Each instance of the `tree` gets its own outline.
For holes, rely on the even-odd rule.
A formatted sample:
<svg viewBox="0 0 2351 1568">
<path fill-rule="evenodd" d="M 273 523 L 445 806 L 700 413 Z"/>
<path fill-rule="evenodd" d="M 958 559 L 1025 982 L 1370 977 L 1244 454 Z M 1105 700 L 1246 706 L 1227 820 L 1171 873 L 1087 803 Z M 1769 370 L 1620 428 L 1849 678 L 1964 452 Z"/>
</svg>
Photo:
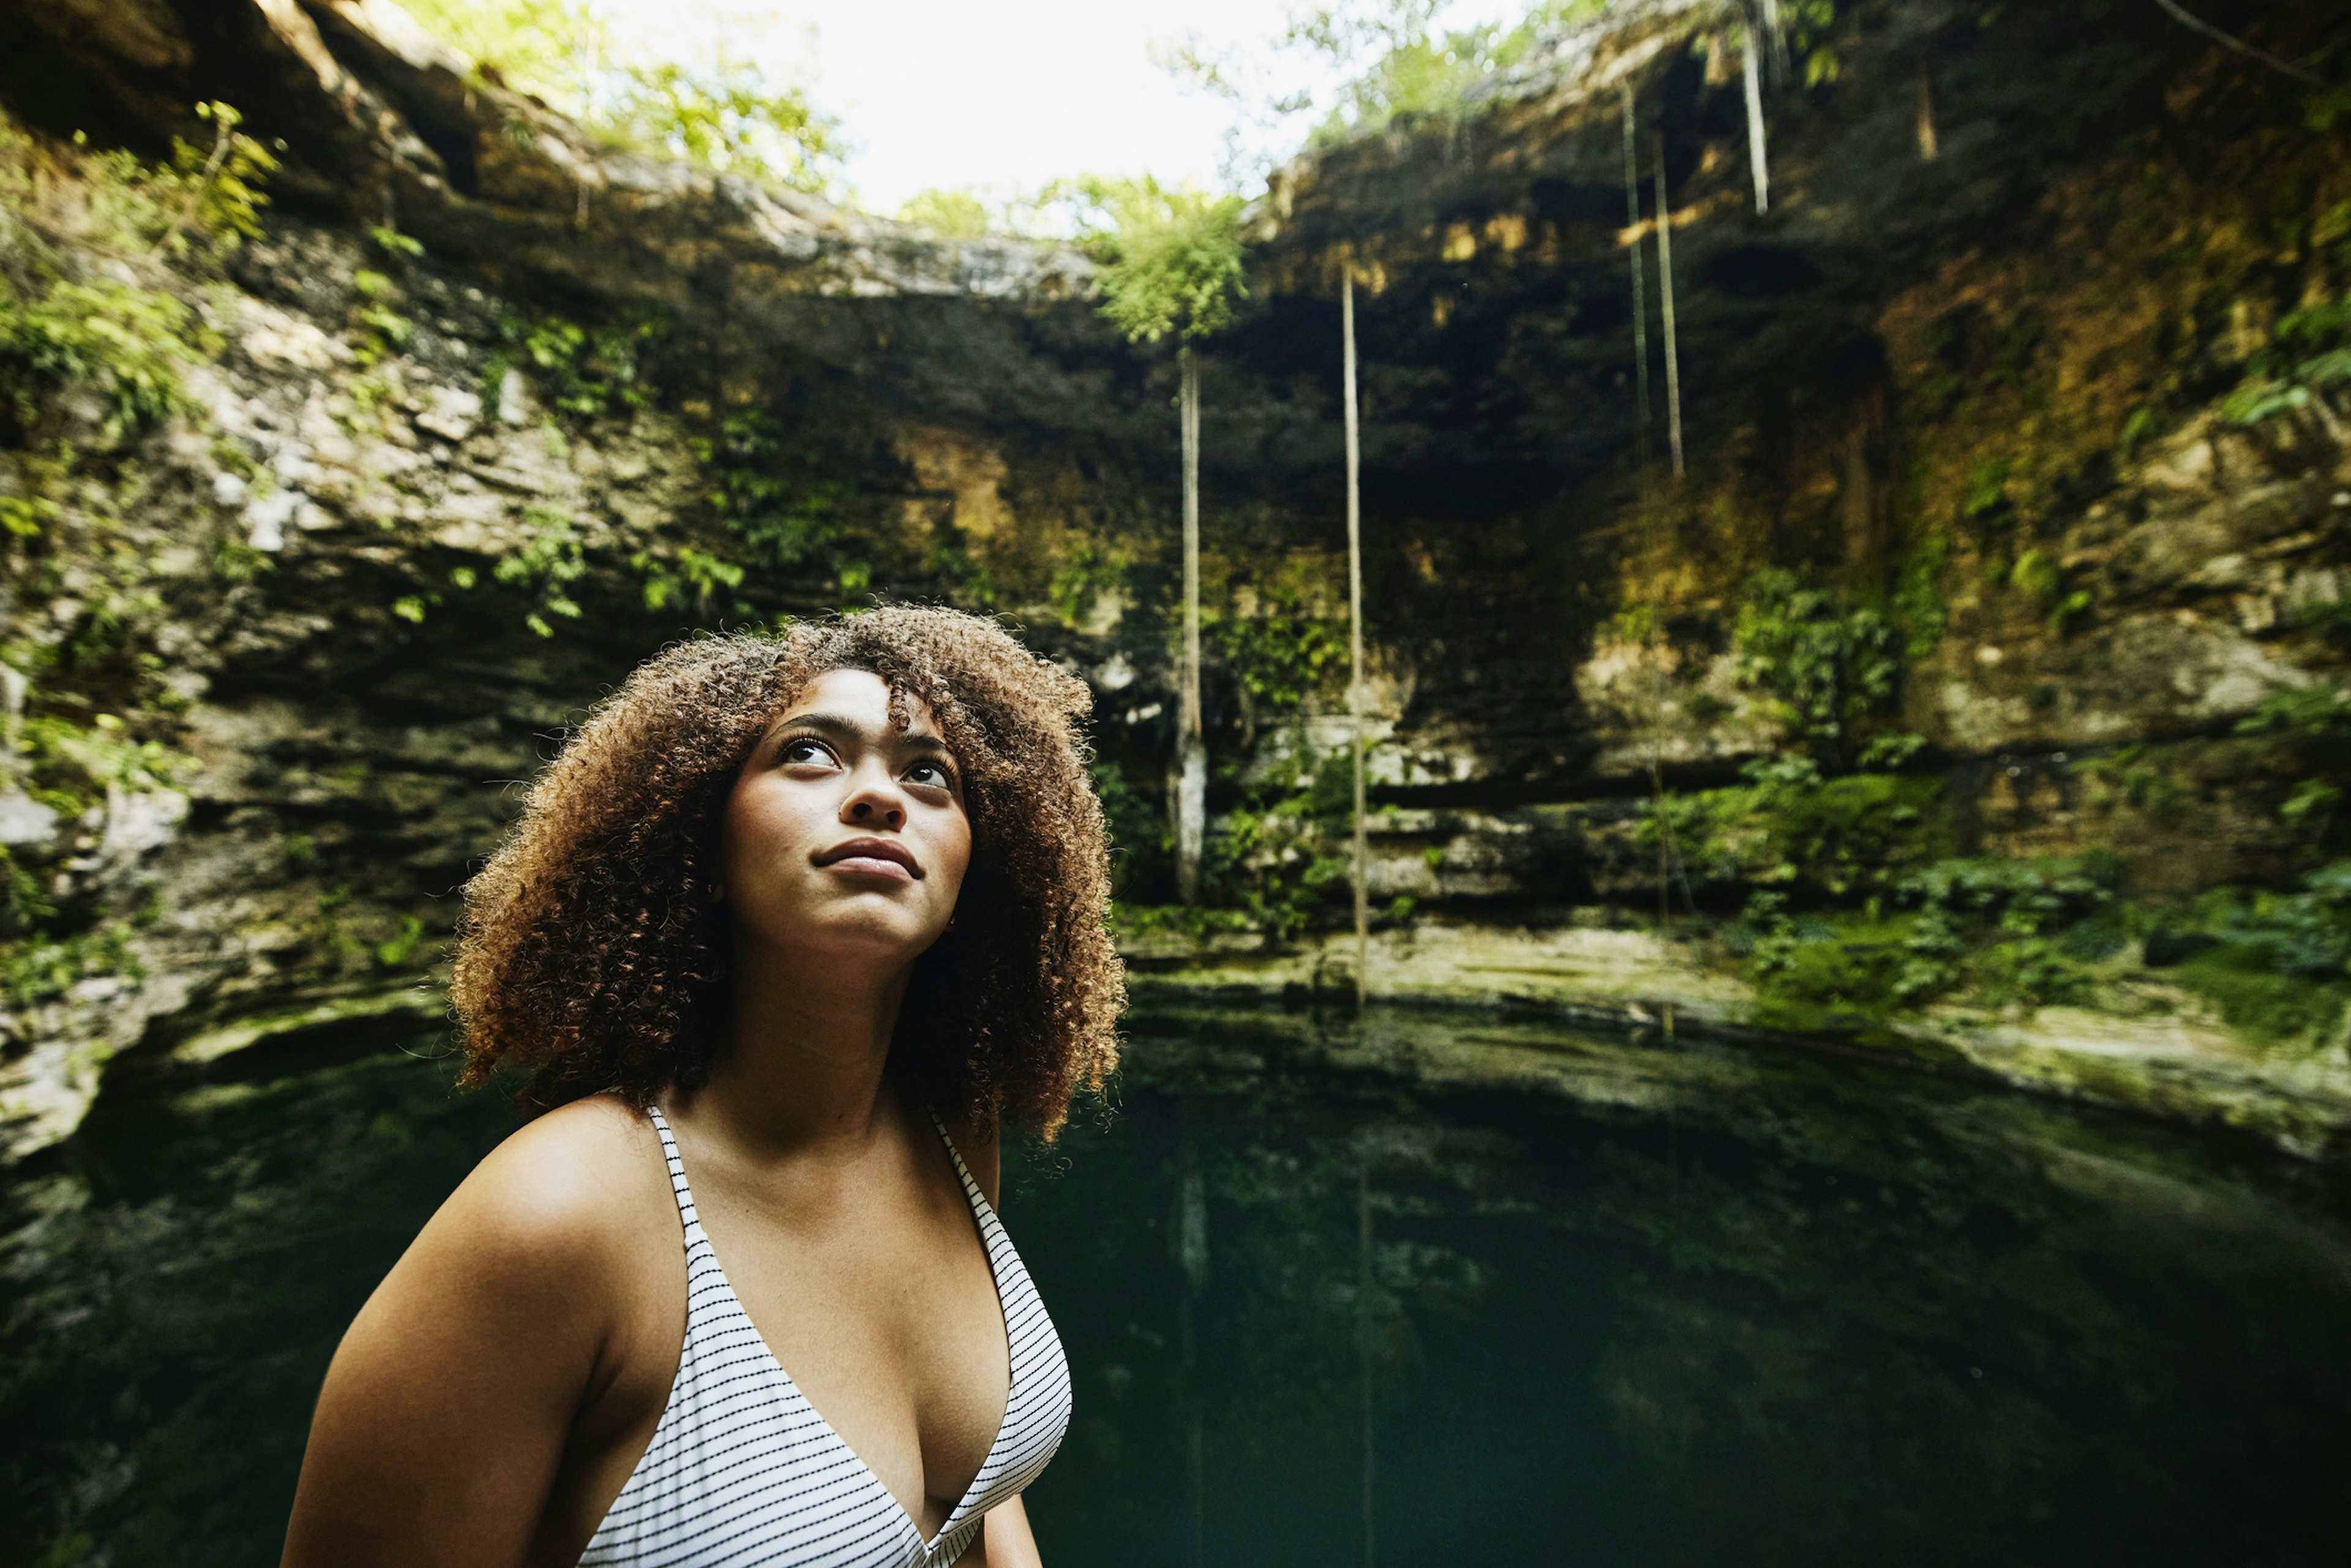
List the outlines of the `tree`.
<svg viewBox="0 0 2351 1568">
<path fill-rule="evenodd" d="M 1183 641 L 1176 813 L 1179 897 L 1196 903 L 1204 839 L 1207 767 L 1200 685 L 1198 522 L 1199 369 L 1193 344 L 1230 323 L 1233 297 L 1245 292 L 1238 232 L 1239 197 L 1161 184 L 1148 176 L 1136 180 L 1083 182 L 1082 190 L 1095 212 L 1109 222 L 1087 235 L 1088 247 L 1102 264 L 1102 310 L 1132 340 L 1155 342 L 1173 333 L 1180 343 L 1179 420 L 1183 451 Z"/>
<path fill-rule="evenodd" d="M 1349 705 L 1353 764 L 1353 911 L 1357 946 L 1356 995 L 1359 1009 L 1367 999 L 1369 951 L 1368 881 L 1363 635 L 1359 414 L 1358 411 L 1353 265 L 1349 264 L 1343 277 L 1343 387 L 1346 480 L 1345 489 L 1349 571 L 1350 653 Z"/>
<path fill-rule="evenodd" d="M 986 238 L 998 228 L 986 200 L 974 190 L 933 187 L 919 192 L 901 205 L 898 219 L 945 237 L 960 238 Z"/>
<path fill-rule="evenodd" d="M 1313 146 L 1377 131 L 1399 115 L 1445 115 L 1458 110 L 1470 87 L 1525 58 L 1545 35 L 1603 15 L 1614 0 L 1536 0 L 1515 23 L 1493 21 L 1456 29 L 1439 26 L 1447 0 L 1334 0 L 1322 5 L 1289 10 L 1279 31 L 1261 38 L 1212 44 L 1196 32 L 1154 47 L 1155 63 L 1196 89 L 1226 102 L 1235 117 L 1228 131 L 1227 180 L 1262 173 L 1285 159 L 1301 139 Z"/>
<path fill-rule="evenodd" d="M 630 146 L 803 189 L 837 193 L 841 153 L 836 122 L 814 110 L 802 92 L 771 82 L 758 65 L 721 51 L 697 62 L 657 61 L 629 63 L 614 72 L 601 90 L 593 123 L 607 135 Z"/>
<path fill-rule="evenodd" d="M 534 95 L 615 144 L 839 196 L 842 149 L 837 121 L 817 110 L 799 88 L 771 80 L 756 62 L 731 52 L 722 42 L 690 57 L 630 57 L 619 48 L 608 23 L 582 0 L 404 0 L 405 5 L 428 30 L 503 85 Z"/>
</svg>

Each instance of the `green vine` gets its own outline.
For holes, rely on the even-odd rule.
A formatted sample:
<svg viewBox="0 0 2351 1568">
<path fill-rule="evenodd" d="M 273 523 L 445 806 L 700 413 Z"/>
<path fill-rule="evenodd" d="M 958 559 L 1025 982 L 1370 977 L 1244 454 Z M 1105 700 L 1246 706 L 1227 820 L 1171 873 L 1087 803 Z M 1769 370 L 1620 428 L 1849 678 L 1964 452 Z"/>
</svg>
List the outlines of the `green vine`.
<svg viewBox="0 0 2351 1568">
<path fill-rule="evenodd" d="M 525 615 L 525 624 L 542 639 L 555 634 L 547 615 L 578 619 L 582 608 L 568 594 L 569 586 L 585 575 L 587 569 L 581 539 L 575 519 L 567 511 L 537 504 L 524 508 L 525 542 L 498 559 L 493 570 L 497 581 L 535 591 L 537 604 Z"/>
<path fill-rule="evenodd" d="M 539 383 L 550 405 L 578 419 L 590 422 L 616 413 L 633 412 L 644 406 L 642 356 L 668 329 L 665 318 L 647 312 L 610 326 L 587 327 L 553 314 L 532 318 L 507 315 L 497 324 L 501 346 L 485 358 L 482 392 L 485 406 L 497 407 L 507 374 L 519 369 Z"/>
<path fill-rule="evenodd" d="M 765 411 L 745 411 L 724 418 L 714 436 L 694 438 L 692 445 L 709 479 L 708 501 L 718 520 L 742 546 L 749 566 L 767 571 L 789 571 L 816 564 L 829 574 L 842 602 L 851 602 L 868 590 L 872 577 L 872 567 L 849 549 L 849 503 L 855 493 L 853 486 L 831 473 L 815 454 L 789 446 L 782 437 L 780 421 Z"/>
</svg>

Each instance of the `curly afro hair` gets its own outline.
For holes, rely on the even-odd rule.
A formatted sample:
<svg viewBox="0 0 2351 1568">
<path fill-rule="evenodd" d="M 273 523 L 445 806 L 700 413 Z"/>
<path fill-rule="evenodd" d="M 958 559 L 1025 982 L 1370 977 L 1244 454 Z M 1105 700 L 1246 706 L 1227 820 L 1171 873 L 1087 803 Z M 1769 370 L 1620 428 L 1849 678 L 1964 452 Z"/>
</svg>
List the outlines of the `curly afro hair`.
<svg viewBox="0 0 2351 1568">
<path fill-rule="evenodd" d="M 1108 935 L 1109 873 L 1104 817 L 1091 785 L 1081 723 L 1092 702 L 1086 686 L 982 618 L 937 608 L 891 606 L 768 634 L 720 634 L 674 646 L 643 664 L 581 725 L 534 785 L 506 842 L 467 886 L 451 988 L 472 1087 L 506 1067 L 531 1072 L 521 1103 L 538 1111 L 606 1091 L 644 1104 L 668 1085 L 698 1085 L 726 1037 L 731 997 L 730 914 L 717 898 L 721 812 L 741 767 L 766 729 L 815 677 L 837 669 L 869 670 L 888 684 L 893 718 L 903 728 L 911 701 L 926 705 L 962 768 L 974 847 L 955 926 L 917 960 L 893 1040 L 891 1072 L 903 1090 L 944 1113 L 1000 1119 L 1050 1137 L 1062 1125 L 1073 1093 L 1099 1087 L 1116 1061 L 1115 1024 L 1124 1002 L 1123 971 Z"/>
</svg>

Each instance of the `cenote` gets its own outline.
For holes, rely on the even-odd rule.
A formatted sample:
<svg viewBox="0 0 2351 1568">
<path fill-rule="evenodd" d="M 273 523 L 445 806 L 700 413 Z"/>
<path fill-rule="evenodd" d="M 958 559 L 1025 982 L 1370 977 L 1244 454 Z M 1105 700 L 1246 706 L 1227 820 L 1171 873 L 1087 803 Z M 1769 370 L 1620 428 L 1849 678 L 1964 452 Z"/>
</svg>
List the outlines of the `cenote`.
<svg viewBox="0 0 2351 1568">
<path fill-rule="evenodd" d="M 2210 1136 L 1847 1059 L 1583 1032 L 1500 1016 L 1374 1009 L 1365 1018 L 1273 1010 L 1145 1010 L 1113 1095 L 1082 1107 L 1060 1142 L 1008 1157 L 1006 1215 L 1065 1337 L 1078 1391 L 1074 1425 L 1029 1506 L 1047 1561 L 1063 1564 L 2332 1563 L 2351 1538 L 2351 1206 L 2339 1173 Z M 0 1554 L 16 1563 L 238 1564 L 275 1562 L 312 1397 L 346 1322 L 431 1209 L 514 1122 L 495 1095 L 458 1096 L 433 1040 L 232 1055 L 196 1073 L 119 1071 L 78 1134 L 10 1179 L 0 1427 Z"/>
</svg>

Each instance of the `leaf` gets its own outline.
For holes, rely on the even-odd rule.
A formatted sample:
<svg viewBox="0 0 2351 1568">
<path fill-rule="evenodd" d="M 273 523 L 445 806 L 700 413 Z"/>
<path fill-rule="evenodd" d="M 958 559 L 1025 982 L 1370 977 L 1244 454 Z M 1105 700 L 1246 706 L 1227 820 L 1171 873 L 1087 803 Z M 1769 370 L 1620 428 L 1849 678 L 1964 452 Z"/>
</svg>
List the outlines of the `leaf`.
<svg viewBox="0 0 2351 1568">
<path fill-rule="evenodd" d="M 2323 780 L 2308 779 L 2302 782 L 2280 809 L 2279 814 L 2285 821 L 2297 823 L 2314 813 L 2322 816 L 2332 811 L 2342 798 L 2342 789 Z"/>
</svg>

